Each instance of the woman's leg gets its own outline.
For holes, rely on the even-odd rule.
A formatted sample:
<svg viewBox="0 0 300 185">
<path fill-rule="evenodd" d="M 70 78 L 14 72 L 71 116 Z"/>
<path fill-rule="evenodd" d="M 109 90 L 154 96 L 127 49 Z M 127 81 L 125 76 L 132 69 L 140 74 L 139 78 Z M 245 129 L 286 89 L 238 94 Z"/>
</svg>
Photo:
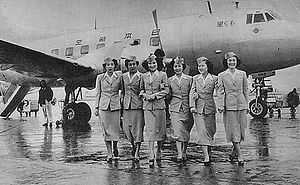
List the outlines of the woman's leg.
<svg viewBox="0 0 300 185">
<path fill-rule="evenodd" d="M 238 161 L 243 161 L 243 160 L 240 148 L 240 143 L 238 142 L 233 142 L 233 143 L 235 150 L 236 153 L 238 158 Z"/>
<path fill-rule="evenodd" d="M 114 157 L 119 157 L 118 152 L 118 146 L 117 148 L 118 141 L 113 141 L 113 151 Z"/>
<path fill-rule="evenodd" d="M 187 160 L 187 152 L 186 154 L 188 142 L 183 142 L 183 150 L 182 148 L 183 156 L 183 160 Z"/>
<path fill-rule="evenodd" d="M 183 149 L 182 151 L 183 147 L 183 143 L 179 141 L 176 141 L 176 145 L 177 151 L 178 152 L 177 159 L 182 159 L 183 155 Z"/>
<path fill-rule="evenodd" d="M 155 159 L 153 158 L 155 157 L 154 150 L 154 141 L 149 141 L 149 160 Z"/>
<path fill-rule="evenodd" d="M 141 143 L 142 142 L 136 142 L 135 145 L 135 157 L 134 155 L 135 159 L 139 159 L 139 154 Z"/>
<path fill-rule="evenodd" d="M 209 162 L 209 158 L 208 147 L 207 145 L 203 145 L 202 148 L 202 149 L 204 156 L 204 162 Z"/>
<path fill-rule="evenodd" d="M 156 160 L 161 160 L 161 155 L 162 145 L 162 141 L 157 141 L 157 149 L 156 156 Z"/>
<path fill-rule="evenodd" d="M 107 156 L 108 160 L 112 158 L 112 142 L 110 141 L 105 141 L 105 142 L 107 149 Z"/>
</svg>

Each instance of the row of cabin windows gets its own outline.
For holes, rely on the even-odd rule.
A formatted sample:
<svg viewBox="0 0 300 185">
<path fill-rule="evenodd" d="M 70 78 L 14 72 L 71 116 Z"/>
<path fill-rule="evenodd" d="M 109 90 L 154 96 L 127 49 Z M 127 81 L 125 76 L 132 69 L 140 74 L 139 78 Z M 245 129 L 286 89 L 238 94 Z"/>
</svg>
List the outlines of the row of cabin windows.
<svg viewBox="0 0 300 185">
<path fill-rule="evenodd" d="M 73 56 L 74 51 L 74 47 L 69 47 L 65 49 L 65 56 L 69 57 L 72 56 Z M 82 46 L 81 46 L 80 50 L 80 54 L 85 55 L 83 54 L 88 54 L 89 52 L 89 45 L 84 45 Z M 99 49 L 105 47 L 105 43 L 99 43 L 96 45 L 96 49 Z M 59 55 L 59 49 L 55 49 L 51 50 L 51 53 L 57 55 Z"/>
<path fill-rule="evenodd" d="M 275 20 L 273 16 L 272 16 L 267 12 L 265 13 L 249 14 L 247 14 L 247 17 L 246 24 L 259 23 L 268 21 Z"/>
</svg>

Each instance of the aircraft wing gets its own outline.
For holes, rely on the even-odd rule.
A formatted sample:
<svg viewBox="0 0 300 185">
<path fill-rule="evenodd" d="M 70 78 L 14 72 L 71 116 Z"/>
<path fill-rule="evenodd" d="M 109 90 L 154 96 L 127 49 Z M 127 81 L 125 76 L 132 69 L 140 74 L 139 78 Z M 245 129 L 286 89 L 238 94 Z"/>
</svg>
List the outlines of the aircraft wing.
<svg viewBox="0 0 300 185">
<path fill-rule="evenodd" d="M 80 76 L 87 75 L 94 71 L 91 67 L 87 67 L 79 64 L 74 61 L 76 60 L 67 59 L 54 56 L 43 53 L 43 52 L 24 47 L 13 43 L 2 40 L 0 40 L 0 69 L 4 70 L 8 69 L 13 70 L 19 73 L 33 77 L 50 78 L 63 78 L 68 79 L 76 76 Z"/>
</svg>

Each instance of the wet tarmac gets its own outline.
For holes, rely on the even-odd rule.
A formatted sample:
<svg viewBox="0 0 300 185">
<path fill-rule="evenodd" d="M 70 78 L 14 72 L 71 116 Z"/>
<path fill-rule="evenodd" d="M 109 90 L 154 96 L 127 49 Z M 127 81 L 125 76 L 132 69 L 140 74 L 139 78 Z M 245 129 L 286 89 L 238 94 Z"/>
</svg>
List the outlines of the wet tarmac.
<svg viewBox="0 0 300 185">
<path fill-rule="evenodd" d="M 275 118 L 260 120 L 249 120 L 246 135 L 246 140 L 242 145 L 242 152 L 246 161 L 245 166 L 241 167 L 234 163 L 229 162 L 228 155 L 231 149 L 231 145 L 225 141 L 224 127 L 220 115 L 218 115 L 216 139 L 212 158 L 213 162 L 211 166 L 204 166 L 202 162 L 202 153 L 199 145 L 195 144 L 196 134 L 193 129 L 191 141 L 188 148 L 188 162 L 182 165 L 176 164 L 176 150 L 173 142 L 167 141 L 164 145 L 162 160 L 160 165 L 155 164 L 153 169 L 148 167 L 146 144 L 142 144 L 141 155 L 141 160 L 138 164 L 133 162 L 130 155 L 130 145 L 124 138 L 120 141 L 119 146 L 120 159 L 109 165 L 106 161 L 106 149 L 103 139 L 101 129 L 94 116 L 90 122 L 91 130 L 84 131 L 66 130 L 59 128 L 43 128 L 41 111 L 37 118 L 32 117 L 20 122 L 16 114 L 12 120 L 0 120 L 0 173 L 0 184 L 48 184 L 138 184 L 197 184 L 210 185 L 217 184 L 221 185 L 262 184 L 300 184 L 300 119 L 290 120 L 288 114 L 283 114 L 282 119 Z"/>
</svg>

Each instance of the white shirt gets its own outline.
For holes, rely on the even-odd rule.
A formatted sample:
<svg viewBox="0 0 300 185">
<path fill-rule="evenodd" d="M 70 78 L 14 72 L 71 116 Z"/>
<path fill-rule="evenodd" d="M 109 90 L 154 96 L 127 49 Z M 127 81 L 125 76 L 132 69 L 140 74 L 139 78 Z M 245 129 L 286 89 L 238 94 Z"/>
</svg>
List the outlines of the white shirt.
<svg viewBox="0 0 300 185">
<path fill-rule="evenodd" d="M 211 74 L 209 72 L 205 78 L 204 78 L 202 74 L 200 74 L 200 78 L 201 78 L 203 82 L 203 86 L 205 86 L 205 85 L 209 80 L 213 80 L 213 78 Z"/>
<path fill-rule="evenodd" d="M 149 71 L 150 77 L 150 82 L 152 82 L 155 75 L 158 76 L 158 70 L 156 70 L 156 71 L 152 73 L 150 72 Z"/>
<path fill-rule="evenodd" d="M 114 76 L 116 79 L 118 77 L 116 73 L 114 71 L 113 73 L 110 77 L 108 74 L 108 72 L 106 72 L 104 76 L 106 78 L 108 78 L 109 82 L 112 83 L 112 77 Z"/>
<path fill-rule="evenodd" d="M 130 72 L 128 72 L 128 76 L 130 83 L 131 83 L 135 76 L 141 75 L 140 74 L 138 70 L 133 76 L 130 76 Z"/>
</svg>

